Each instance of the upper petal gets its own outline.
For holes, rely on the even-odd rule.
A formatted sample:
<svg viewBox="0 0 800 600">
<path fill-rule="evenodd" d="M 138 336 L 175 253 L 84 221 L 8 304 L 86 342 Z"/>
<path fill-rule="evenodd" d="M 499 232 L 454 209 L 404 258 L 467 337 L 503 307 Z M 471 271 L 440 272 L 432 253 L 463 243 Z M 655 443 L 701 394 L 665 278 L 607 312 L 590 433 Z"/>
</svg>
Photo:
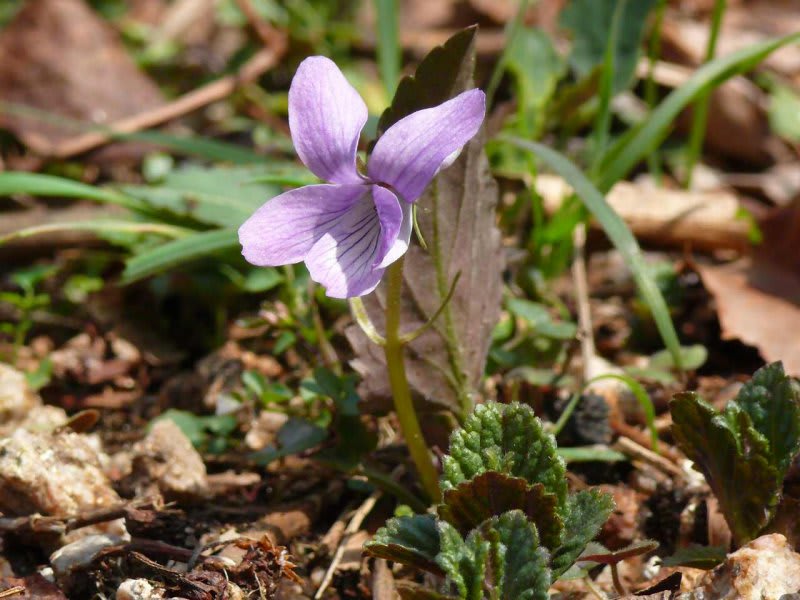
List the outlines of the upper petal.
<svg viewBox="0 0 800 600">
<path fill-rule="evenodd" d="M 320 56 L 314 56 L 306 59 L 300 64 L 292 82 L 289 93 L 289 122 L 293 143 L 303 163 L 316 175 L 326 181 L 337 183 L 357 183 L 362 180 L 356 169 L 356 154 L 360 133 L 368 117 L 367 107 L 357 92 L 347 81 L 339 69 L 330 59 Z"/>
<path fill-rule="evenodd" d="M 375 266 L 383 259 L 384 248 L 390 248 L 394 239 L 388 244 L 383 238 L 396 238 L 402 219 L 402 212 L 396 198 L 388 190 L 376 191 L 373 186 L 373 194 L 362 197 L 350 210 L 340 216 L 329 230 L 314 245 L 306 257 L 306 262 L 311 278 L 324 286 L 328 296 L 340 298 L 359 296 L 370 293 L 378 284 L 385 269 Z"/>
<path fill-rule="evenodd" d="M 485 114 L 485 95 L 481 90 L 473 89 L 437 106 L 412 113 L 391 126 L 378 140 L 368 163 L 368 175 L 374 181 L 390 184 L 407 203 L 416 201 L 445 161 L 456 154 L 479 130 Z"/>
<path fill-rule="evenodd" d="M 351 185 L 339 185 L 324 184 L 307 186 L 292 190 L 275 197 L 259 208 L 239 229 L 239 239 L 243 249 L 243 255 L 250 263 L 261 266 L 278 266 L 302 261 L 317 241 L 349 210 L 363 197 L 369 198 L 369 187 L 363 184 Z"/>
</svg>

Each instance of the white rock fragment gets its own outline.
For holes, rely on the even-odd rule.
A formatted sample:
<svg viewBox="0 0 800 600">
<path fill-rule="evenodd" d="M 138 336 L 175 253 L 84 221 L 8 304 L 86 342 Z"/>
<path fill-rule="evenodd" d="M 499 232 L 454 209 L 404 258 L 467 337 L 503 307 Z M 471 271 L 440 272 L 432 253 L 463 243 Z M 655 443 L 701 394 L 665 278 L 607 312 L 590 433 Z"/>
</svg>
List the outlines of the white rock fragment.
<svg viewBox="0 0 800 600">
<path fill-rule="evenodd" d="M 289 416 L 285 413 L 270 411 L 261 411 L 252 423 L 251 427 L 245 437 L 245 443 L 247 447 L 253 450 L 260 450 L 270 445 L 275 443 L 279 431 L 288 420 Z"/>
<path fill-rule="evenodd" d="M 188 500 L 206 497 L 208 493 L 207 471 L 202 459 L 188 438 L 172 420 L 164 419 L 155 423 L 146 438 L 134 445 L 131 451 L 130 473 L 126 478 L 125 486 L 133 487 L 137 494 L 146 494 L 147 487 L 154 483 L 165 498 Z"/>
<path fill-rule="evenodd" d="M 725 562 L 705 575 L 700 581 L 698 586 L 687 595 L 694 600 L 777 600 L 784 595 L 797 593 L 800 588 L 800 554 L 794 552 L 784 536 L 779 534 L 770 534 L 758 538 L 728 556 Z"/>
<path fill-rule="evenodd" d="M 4 363 L 0 363 L 0 430 L 4 430 L 7 425 L 14 427 L 16 423 L 20 421 L 35 407 L 41 406 L 42 402 L 38 395 L 29 389 L 26 378 L 23 373 Z"/>
<path fill-rule="evenodd" d="M 129 579 L 122 582 L 118 588 L 115 595 L 115 600 L 160 600 L 166 597 L 165 589 L 154 587 L 147 579 Z"/>
<path fill-rule="evenodd" d="M 10 437 L 0 440 L 0 511 L 9 515 L 27 515 L 35 513 L 58 516 L 72 515 L 90 510 L 106 507 L 119 503 L 120 499 L 102 469 L 98 451 L 87 441 L 85 436 L 69 431 L 54 433 L 37 433 L 18 428 Z"/>
<path fill-rule="evenodd" d="M 50 562 L 57 578 L 67 577 L 73 570 L 84 568 L 90 565 L 97 555 L 105 548 L 130 541 L 130 535 L 120 535 L 97 534 L 86 536 L 55 551 L 50 557 Z"/>
</svg>

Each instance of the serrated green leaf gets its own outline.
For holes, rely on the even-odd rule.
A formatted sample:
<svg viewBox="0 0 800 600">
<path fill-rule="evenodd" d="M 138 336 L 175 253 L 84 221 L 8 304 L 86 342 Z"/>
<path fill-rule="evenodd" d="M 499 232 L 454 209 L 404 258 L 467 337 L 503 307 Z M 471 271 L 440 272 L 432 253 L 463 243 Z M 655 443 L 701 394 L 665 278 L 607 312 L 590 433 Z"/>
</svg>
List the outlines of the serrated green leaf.
<svg viewBox="0 0 800 600">
<path fill-rule="evenodd" d="M 386 525 L 378 530 L 372 540 L 366 543 L 364 547 L 365 552 L 373 556 L 390 560 L 431 572 L 439 575 L 443 574 L 442 568 L 437 564 L 437 556 L 440 551 L 440 536 L 435 517 L 429 514 L 391 518 L 387 521 Z"/>
<path fill-rule="evenodd" d="M 539 538 L 535 525 L 529 522 L 523 512 L 514 510 L 493 518 L 485 523 L 473 535 L 479 535 L 490 542 L 487 588 L 494 590 L 494 597 L 503 600 L 546 600 L 548 596 L 547 592 L 551 582 L 551 573 L 548 567 L 549 554 L 539 543 Z"/>
<path fill-rule="evenodd" d="M 769 446 L 770 461 L 777 469 L 781 481 L 796 454 L 800 451 L 800 391 L 790 377 L 786 376 L 781 362 L 776 362 L 765 366 L 755 372 L 751 380 L 745 384 L 729 407 L 736 405 L 747 413 L 757 431 L 765 437 Z"/>
<path fill-rule="evenodd" d="M 613 63 L 614 67 L 613 88 L 614 93 L 624 90 L 630 84 L 640 52 L 642 32 L 650 11 L 655 4 L 655 0 L 571 0 L 562 12 L 560 19 L 561 25 L 573 33 L 573 46 L 569 61 L 577 73 L 582 76 L 590 74 L 595 67 L 604 63 L 605 56 L 615 12 L 620 3 L 624 2 L 617 38 L 615 42 Z"/>
<path fill-rule="evenodd" d="M 461 599 L 466 600 L 483 600 L 483 586 L 487 565 L 490 547 L 490 543 L 479 534 L 477 530 L 472 532 L 465 542 L 457 530 L 447 522 L 439 521 L 438 526 L 440 538 L 440 551 L 436 558 L 437 563 L 446 575 L 448 583 L 455 586 Z"/>
<path fill-rule="evenodd" d="M 573 565 L 590 541 L 596 536 L 614 508 L 614 503 L 611 496 L 596 490 L 584 490 L 572 495 L 569 499 L 568 510 L 564 525 L 564 543 L 552 554 L 551 565 L 554 580 L 569 569 Z"/>
<path fill-rule="evenodd" d="M 467 73 L 471 81 L 474 68 L 474 56 L 471 52 L 477 27 L 469 27 L 453 36 L 442 46 L 434 48 L 419 64 L 414 75 L 403 78 L 398 86 L 391 104 L 380 117 L 377 128 L 378 137 L 392 125 L 404 117 L 418 110 L 431 107 L 450 99 L 466 88 L 462 77 Z M 467 69 L 464 65 L 466 59 L 472 63 Z"/>
<path fill-rule="evenodd" d="M 506 405 L 488 403 L 478 406 L 465 422 L 463 428 L 451 434 L 449 454 L 443 460 L 443 473 L 440 482 L 443 492 L 488 471 L 496 471 L 525 479 L 529 484 L 542 483 L 547 492 L 554 494 L 558 500 L 559 513 L 563 513 L 566 503 L 567 494 L 566 471 L 564 461 L 557 455 L 554 437 L 543 430 L 542 424 L 530 407 L 517 403 Z"/>
<path fill-rule="evenodd" d="M 453 525 L 464 535 L 491 517 L 498 516 L 515 509 L 522 511 L 536 527 L 543 546 L 552 549 L 560 546 L 564 522 L 558 512 L 557 497 L 553 494 L 547 492 L 542 484 L 529 485 L 525 479 L 511 476 L 493 471 L 488 471 L 460 484 L 456 487 L 445 491 L 442 504 L 438 507 L 439 516 Z"/>
<path fill-rule="evenodd" d="M 726 548 L 722 546 L 690 546 L 692 547 L 679 548 L 672 556 L 662 559 L 662 565 L 667 567 L 676 566 L 682 566 L 708 570 L 712 569 L 723 562 L 727 555 Z"/>
<path fill-rule="evenodd" d="M 737 545 L 754 539 L 767 524 L 774 514 L 780 494 L 782 481 L 776 468 L 771 464 L 769 448 L 765 437 L 755 430 L 747 413 L 735 405 L 721 414 L 694 393 L 676 394 L 669 405 L 673 421 L 672 433 L 677 443 L 704 476 L 719 502 Z"/>
</svg>

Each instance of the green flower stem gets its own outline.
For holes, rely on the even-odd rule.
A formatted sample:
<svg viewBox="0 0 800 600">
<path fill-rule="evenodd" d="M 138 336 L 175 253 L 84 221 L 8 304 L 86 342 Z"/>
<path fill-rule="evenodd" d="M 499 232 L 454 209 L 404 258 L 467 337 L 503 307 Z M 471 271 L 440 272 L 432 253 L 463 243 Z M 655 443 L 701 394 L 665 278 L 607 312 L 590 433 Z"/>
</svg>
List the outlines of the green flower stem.
<svg viewBox="0 0 800 600">
<path fill-rule="evenodd" d="M 424 489 L 432 502 L 437 503 L 440 498 L 438 482 L 438 474 L 433 464 L 417 418 L 409 387 L 404 364 L 404 344 L 400 334 L 401 298 L 404 259 L 401 258 L 390 266 L 387 271 L 386 329 L 384 350 L 387 364 L 390 385 L 393 396 L 395 409 L 411 456 L 414 462 Z"/>
</svg>

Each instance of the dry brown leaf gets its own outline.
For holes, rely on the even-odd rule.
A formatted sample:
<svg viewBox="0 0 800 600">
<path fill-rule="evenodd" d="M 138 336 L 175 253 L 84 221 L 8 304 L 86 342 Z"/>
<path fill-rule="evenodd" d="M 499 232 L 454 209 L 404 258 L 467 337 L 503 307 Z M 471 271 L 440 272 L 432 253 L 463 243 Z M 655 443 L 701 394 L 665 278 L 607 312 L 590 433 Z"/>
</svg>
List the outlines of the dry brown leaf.
<svg viewBox="0 0 800 600">
<path fill-rule="evenodd" d="M 162 104 L 163 98 L 157 86 L 137 68 L 121 43 L 115 31 L 80 0 L 28 0 L 14 19 L 0 34 L 0 102 L 26 106 L 62 118 L 81 121 L 89 125 L 102 125 Z M 34 150 L 45 153 L 57 142 L 70 138 L 75 134 L 75 127 L 13 113 L 6 109 L 0 115 L 0 122 Z"/>
<path fill-rule="evenodd" d="M 800 331 L 800 251 L 800 205 L 777 211 L 761 223 L 764 241 L 752 255 L 724 265 L 697 265 L 706 288 L 716 298 L 723 339 L 738 339 L 757 348 L 767 362 L 782 360 L 788 374 L 800 377 L 800 344 L 795 332 Z"/>
</svg>

